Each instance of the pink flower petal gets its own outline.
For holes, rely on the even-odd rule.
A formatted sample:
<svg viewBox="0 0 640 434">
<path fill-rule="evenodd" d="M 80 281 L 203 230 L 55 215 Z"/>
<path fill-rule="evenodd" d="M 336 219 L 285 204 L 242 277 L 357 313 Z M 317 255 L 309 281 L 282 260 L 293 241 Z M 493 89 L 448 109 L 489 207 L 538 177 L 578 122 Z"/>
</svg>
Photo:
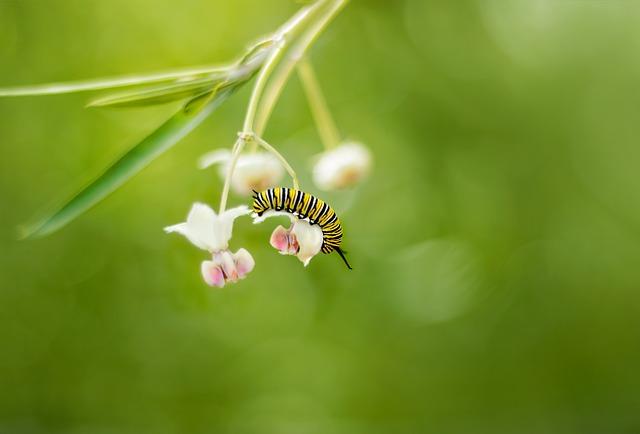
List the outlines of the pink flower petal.
<svg viewBox="0 0 640 434">
<path fill-rule="evenodd" d="M 238 275 L 235 264 L 234 259 L 228 249 L 220 252 L 216 252 L 213 257 L 213 261 L 218 264 L 224 274 L 224 277 L 227 282 L 236 282 L 238 279 Z"/>
<path fill-rule="evenodd" d="M 270 244 L 281 253 L 287 253 L 289 247 L 289 243 L 288 230 L 283 227 L 280 224 L 273 232 L 270 239 Z"/>
<path fill-rule="evenodd" d="M 255 265 L 255 261 L 247 250 L 241 247 L 234 255 L 234 259 L 236 264 L 236 268 L 239 278 L 244 278 L 248 273 L 252 271 Z"/>
<path fill-rule="evenodd" d="M 215 262 L 211 261 L 203 261 L 201 265 L 201 271 L 205 282 L 210 286 L 215 286 L 220 288 L 224 287 L 225 283 L 224 275 L 221 269 Z"/>
</svg>

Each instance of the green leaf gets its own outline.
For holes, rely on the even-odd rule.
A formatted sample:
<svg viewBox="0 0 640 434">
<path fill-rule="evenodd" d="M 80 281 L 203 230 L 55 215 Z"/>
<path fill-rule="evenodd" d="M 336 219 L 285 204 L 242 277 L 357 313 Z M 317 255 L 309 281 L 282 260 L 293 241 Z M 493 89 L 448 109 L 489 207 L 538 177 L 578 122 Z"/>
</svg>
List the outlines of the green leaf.
<svg viewBox="0 0 640 434">
<path fill-rule="evenodd" d="M 99 202 L 144 168 L 153 160 L 170 148 L 195 128 L 233 93 L 238 86 L 233 86 L 220 91 L 216 94 L 205 104 L 198 106 L 187 104 L 188 109 L 183 108 L 170 118 L 162 125 L 121 157 L 102 174 L 64 204 L 61 208 L 35 223 L 22 228 L 21 232 L 22 238 L 40 237 L 53 233 L 67 224 Z"/>
<path fill-rule="evenodd" d="M 145 88 L 138 90 L 117 93 L 96 99 L 88 103 L 87 107 L 132 107 L 162 104 L 192 97 L 206 93 L 214 89 L 214 87 L 223 82 L 225 77 L 220 75 L 213 76 L 189 80 L 182 80 L 178 82 Z"/>
<path fill-rule="evenodd" d="M 210 66 L 209 67 L 185 69 L 144 75 L 136 75 L 71 82 L 51 83 L 39 85 L 0 88 L 0 97 L 34 96 L 41 95 L 50 95 L 120 88 L 128 87 L 141 86 L 152 84 L 168 84 L 175 83 L 185 79 L 196 79 L 205 76 L 220 75 L 224 75 L 230 71 L 231 67 Z"/>
</svg>

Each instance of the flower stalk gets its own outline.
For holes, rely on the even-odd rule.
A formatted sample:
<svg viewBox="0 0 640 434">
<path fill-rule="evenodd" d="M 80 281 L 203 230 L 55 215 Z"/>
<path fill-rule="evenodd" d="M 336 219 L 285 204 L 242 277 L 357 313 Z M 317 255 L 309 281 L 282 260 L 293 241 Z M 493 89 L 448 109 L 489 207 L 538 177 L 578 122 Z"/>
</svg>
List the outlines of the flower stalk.
<svg viewBox="0 0 640 434">
<path fill-rule="evenodd" d="M 260 137 L 275 105 L 294 68 L 302 58 L 307 50 L 337 14 L 346 4 L 348 0 L 319 0 L 315 3 L 302 9 L 290 20 L 277 31 L 273 38 L 275 45 L 261 69 L 252 92 L 245 117 L 242 130 L 233 148 L 229 169 L 226 176 L 220 202 L 220 213 L 224 212 L 226 205 L 231 182 L 239 156 L 243 149 L 245 144 L 252 141 L 255 149 L 259 145 L 275 155 L 282 162 L 292 179 L 294 188 L 298 189 L 299 185 L 296 173 L 286 159 L 272 146 Z M 294 38 L 290 37 L 306 26 L 315 17 L 317 12 L 320 16 L 316 21 L 312 21 L 308 29 L 291 48 L 282 65 L 278 65 L 286 49 Z M 277 71 L 272 79 L 272 74 Z"/>
<path fill-rule="evenodd" d="M 311 110 L 319 135 L 326 150 L 332 149 L 339 145 L 341 141 L 340 135 L 333 118 L 331 114 L 312 66 L 309 60 L 305 58 L 298 63 L 297 70 Z"/>
<path fill-rule="evenodd" d="M 316 5 L 325 7 L 319 19 L 315 21 L 291 48 L 283 62 L 275 72 L 264 92 L 264 96 L 261 102 L 255 125 L 255 130 L 258 135 L 262 135 L 265 129 L 269 119 L 280 95 L 296 66 L 304 56 L 308 49 L 315 41 L 331 22 L 346 5 L 349 0 L 320 0 Z"/>
<path fill-rule="evenodd" d="M 235 143 L 232 150 L 232 154 L 228 170 L 225 179 L 220 201 L 219 212 L 221 215 L 225 210 L 232 177 L 240 155 L 245 143 L 244 139 L 240 136 Z"/>
<path fill-rule="evenodd" d="M 296 172 L 294 170 L 282 154 L 281 154 L 271 145 L 259 136 L 255 136 L 254 139 L 258 144 L 278 158 L 288 172 L 292 179 L 293 188 L 299 191 L 299 183 Z"/>
</svg>

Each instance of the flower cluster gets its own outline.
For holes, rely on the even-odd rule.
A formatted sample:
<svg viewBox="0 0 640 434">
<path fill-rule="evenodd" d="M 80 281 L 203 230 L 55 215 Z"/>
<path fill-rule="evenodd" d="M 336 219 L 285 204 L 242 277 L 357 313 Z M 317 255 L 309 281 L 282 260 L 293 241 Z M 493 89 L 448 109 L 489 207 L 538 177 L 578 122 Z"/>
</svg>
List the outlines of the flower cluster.
<svg viewBox="0 0 640 434">
<path fill-rule="evenodd" d="M 355 142 L 347 142 L 335 148 L 326 151 L 318 156 L 315 164 L 313 168 L 313 178 L 314 182 L 318 188 L 325 191 L 337 189 L 343 189 L 351 187 L 355 185 L 368 175 L 372 164 L 372 159 L 370 151 L 363 144 Z"/>
<path fill-rule="evenodd" d="M 207 205 L 200 203 L 195 203 L 188 215 L 186 222 L 164 228 L 167 233 L 175 232 L 181 234 L 197 247 L 210 253 L 212 259 L 201 262 L 201 270 L 204 281 L 211 286 L 224 287 L 226 283 L 234 283 L 243 278 L 254 269 L 255 263 L 249 252 L 244 247 L 233 253 L 228 249 L 228 243 L 232 235 L 233 222 L 238 217 L 249 213 L 249 209 L 245 206 L 240 206 L 217 214 Z"/>
<path fill-rule="evenodd" d="M 322 200 L 300 189 L 296 172 L 280 152 L 261 137 L 276 103 L 293 71 L 299 74 L 320 138 L 325 150 L 315 157 L 311 177 L 317 189 L 325 191 L 345 189 L 359 184 L 370 172 L 372 161 L 371 152 L 361 143 L 343 141 L 333 120 L 312 67 L 304 54 L 346 4 L 348 0 L 317 0 L 306 2 L 294 15 L 271 35 L 253 45 L 237 60 L 227 66 L 198 68 L 140 76 L 0 89 L 0 96 L 40 95 L 111 89 L 119 90 L 91 101 L 91 107 L 124 107 L 182 101 L 183 105 L 170 119 L 134 147 L 101 176 L 83 189 L 52 215 L 25 228 L 25 236 L 39 236 L 49 234 L 63 226 L 106 196 L 198 125 L 225 99 L 256 75 L 242 128 L 232 149 L 217 149 L 201 157 L 199 167 L 203 169 L 217 165 L 219 175 L 224 181 L 218 211 L 203 203 L 194 203 L 185 222 L 164 228 L 167 233 L 180 233 L 197 247 L 208 252 L 211 257 L 200 264 L 204 281 L 211 286 L 221 287 L 245 278 L 256 266 L 252 255 L 243 247 L 232 253 L 229 247 L 235 218 L 252 213 L 246 205 L 227 209 L 227 201 L 230 191 L 240 196 L 254 195 L 254 222 L 258 223 L 271 216 L 286 214 L 291 222 L 289 229 L 279 225 L 271 234 L 270 243 L 280 254 L 296 256 L 306 267 L 316 254 L 336 251 L 351 269 L 340 247 L 343 234 L 341 223 L 332 207 Z M 290 175 L 293 188 L 278 187 L 286 171 Z"/>
<path fill-rule="evenodd" d="M 339 146 L 329 149 L 315 157 L 312 171 L 313 181 L 317 188 L 324 191 L 339 190 L 353 187 L 359 183 L 369 174 L 372 164 L 372 156 L 368 148 L 359 142 L 345 142 Z M 284 175 L 285 171 L 282 165 L 276 157 L 270 153 L 262 151 L 242 153 L 237 161 L 234 173 L 231 178 L 231 189 L 239 195 L 248 196 L 253 190 L 261 191 L 271 187 L 277 186 Z M 198 165 L 202 170 L 215 165 L 219 165 L 218 175 L 224 180 L 229 170 L 232 154 L 228 149 L 223 149 L 210 152 L 201 157 Z"/>
<path fill-rule="evenodd" d="M 280 225 L 271 234 L 270 243 L 280 254 L 296 256 L 306 267 L 318 253 L 336 251 L 347 262 L 339 246 L 342 235 L 341 224 L 332 208 L 323 201 L 301 191 L 296 173 L 279 151 L 260 136 L 278 97 L 289 77 L 289 73 L 297 67 L 325 151 L 314 158 L 311 178 L 318 189 L 325 191 L 346 189 L 358 184 L 369 174 L 372 164 L 372 155 L 367 147 L 359 143 L 341 140 L 310 64 L 302 55 L 321 30 L 344 5 L 344 0 L 313 3 L 281 28 L 271 40 L 270 51 L 257 77 L 248 106 L 243 127 L 231 150 L 219 149 L 203 155 L 197 165 L 202 169 L 217 166 L 219 175 L 224 181 L 218 213 L 203 203 L 194 204 L 185 222 L 165 228 L 166 232 L 175 232 L 183 235 L 196 246 L 209 252 L 211 259 L 202 262 L 201 269 L 204 281 L 211 286 L 221 287 L 244 278 L 253 270 L 255 263 L 250 253 L 242 247 L 234 253 L 229 248 L 233 222 L 238 217 L 250 214 L 249 207 L 241 206 L 227 210 L 226 206 L 229 190 L 240 196 L 258 195 L 270 204 L 252 215 L 255 223 L 260 223 L 270 217 L 286 215 L 292 223 L 288 229 Z M 291 177 L 294 188 L 272 188 L 279 185 L 286 171 Z M 296 27 L 305 26 L 315 31 L 301 32 L 298 41 L 290 39 Z M 286 46 L 292 46 L 289 56 L 282 57 Z M 278 61 L 285 63 L 277 68 Z"/>
<path fill-rule="evenodd" d="M 205 204 L 195 202 L 185 222 L 165 228 L 166 233 L 175 232 L 184 235 L 192 244 L 210 253 L 212 259 L 201 262 L 202 279 L 210 286 L 223 287 L 228 283 L 234 283 L 244 278 L 255 266 L 254 259 L 246 249 L 241 248 L 234 253 L 229 250 L 228 244 L 232 234 L 233 223 L 236 218 L 251 213 L 246 205 L 222 211 L 218 214 Z M 256 190 L 260 191 L 278 185 L 285 171 L 283 164 L 273 153 L 261 151 L 234 154 L 227 150 L 216 150 L 202 156 L 198 166 L 203 169 L 216 164 L 220 165 L 219 174 L 236 194 L 245 196 Z M 345 189 L 356 185 L 370 172 L 372 156 L 369 150 L 362 144 L 350 142 L 328 150 L 316 157 L 313 169 L 313 179 L 318 189 L 325 190 Z M 306 267 L 314 256 L 320 253 L 323 243 L 323 234 L 320 227 L 287 212 L 270 210 L 261 216 L 253 215 L 254 224 L 260 223 L 270 217 L 287 216 L 291 223 L 290 227 L 277 226 L 270 236 L 270 245 L 283 255 L 295 255 Z"/>
</svg>

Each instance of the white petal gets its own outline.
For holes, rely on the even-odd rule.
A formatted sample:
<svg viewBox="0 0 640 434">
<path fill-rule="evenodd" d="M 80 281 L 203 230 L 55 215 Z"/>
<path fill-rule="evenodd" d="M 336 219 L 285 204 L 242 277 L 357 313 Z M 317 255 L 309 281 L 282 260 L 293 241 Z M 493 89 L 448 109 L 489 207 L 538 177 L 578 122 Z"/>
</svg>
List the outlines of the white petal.
<svg viewBox="0 0 640 434">
<path fill-rule="evenodd" d="M 231 181 L 231 189 L 236 193 L 242 195 L 250 195 L 253 190 L 261 191 L 271 187 L 276 186 L 284 174 L 284 169 L 279 160 L 271 154 L 266 152 L 256 152 L 252 153 L 241 154 L 238 159 Z M 205 168 L 215 164 L 220 164 L 218 172 L 221 179 L 224 180 L 228 172 L 231 156 L 230 151 L 225 149 L 214 151 L 204 155 L 199 159 L 199 168 Z"/>
<path fill-rule="evenodd" d="M 328 190 L 346 188 L 354 185 L 369 173 L 372 162 L 372 157 L 370 151 L 364 145 L 354 142 L 348 142 L 322 154 L 318 157 L 313 169 L 313 176 L 314 182 L 321 190 Z"/>
<path fill-rule="evenodd" d="M 228 247 L 228 243 L 232 235 L 233 222 L 237 217 L 251 213 L 249 209 L 246 205 L 243 205 L 238 207 L 227 210 L 220 215 L 214 217 L 214 223 L 212 227 L 212 234 L 210 242 L 211 251 L 217 251 L 226 249 Z"/>
<path fill-rule="evenodd" d="M 237 273 L 239 278 L 242 279 L 249 273 L 252 271 L 255 266 L 255 262 L 253 258 L 249 252 L 245 249 L 241 248 L 233 255 L 236 266 Z"/>
<path fill-rule="evenodd" d="M 317 225 L 311 225 L 307 222 L 302 220 L 297 220 L 294 225 L 291 232 L 295 237 L 299 246 L 299 250 L 296 256 L 301 260 L 306 267 L 309 262 L 314 256 L 320 252 L 323 242 L 323 234 L 321 228 Z"/>
<path fill-rule="evenodd" d="M 231 185 L 235 193 L 243 195 L 250 195 L 253 190 L 261 191 L 271 187 L 275 186 L 284 174 L 284 170 L 280 162 L 274 156 L 269 153 L 261 152 L 242 155 L 239 159 L 233 176 L 231 181 Z M 227 173 L 225 168 L 224 174 Z"/>
<path fill-rule="evenodd" d="M 222 220 L 222 218 L 226 219 L 230 219 L 231 222 L 240 216 L 245 215 L 250 213 L 248 206 L 244 205 L 240 205 L 240 206 L 226 210 L 219 216 Z"/>
<path fill-rule="evenodd" d="M 217 250 L 216 239 L 214 233 L 214 228 L 217 218 L 216 213 L 207 205 L 200 203 L 194 203 L 187 218 L 187 232 L 185 235 L 192 243 L 199 247 L 212 251 Z"/>
<path fill-rule="evenodd" d="M 200 239 L 197 235 L 194 235 L 190 229 L 189 225 L 186 223 L 182 223 L 171 226 L 163 228 L 166 233 L 178 233 L 184 236 L 193 244 L 197 247 L 205 250 L 209 250 L 209 248 L 204 241 Z"/>
<path fill-rule="evenodd" d="M 219 149 L 202 155 L 198 161 L 198 166 L 201 170 L 209 167 L 215 164 L 226 162 L 230 160 L 231 152 L 227 149 Z"/>
<path fill-rule="evenodd" d="M 268 218 L 282 216 L 286 216 L 293 222 L 295 221 L 295 217 L 292 214 L 282 211 L 267 210 L 261 215 L 263 216 L 259 216 L 255 213 L 252 213 L 253 223 L 258 224 L 264 222 Z"/>
<path fill-rule="evenodd" d="M 184 236 L 186 236 L 187 231 L 187 227 L 186 223 L 182 223 L 174 225 L 163 228 L 166 233 L 178 233 Z"/>
</svg>

